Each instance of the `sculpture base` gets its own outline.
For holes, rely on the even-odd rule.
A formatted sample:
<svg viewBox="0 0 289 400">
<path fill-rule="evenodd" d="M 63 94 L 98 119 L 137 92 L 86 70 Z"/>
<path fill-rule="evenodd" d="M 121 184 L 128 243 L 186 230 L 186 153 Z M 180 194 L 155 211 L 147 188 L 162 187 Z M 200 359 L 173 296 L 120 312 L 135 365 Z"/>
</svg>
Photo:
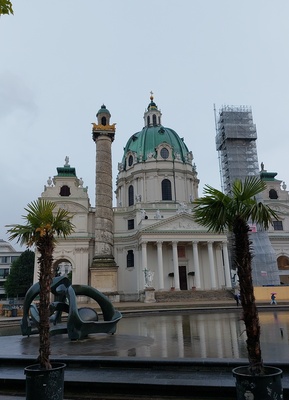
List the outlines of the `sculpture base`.
<svg viewBox="0 0 289 400">
<path fill-rule="evenodd" d="M 155 289 L 153 288 L 145 288 L 144 293 L 145 297 L 144 295 L 144 301 L 145 303 L 149 303 L 156 302 L 155 295 Z"/>
</svg>

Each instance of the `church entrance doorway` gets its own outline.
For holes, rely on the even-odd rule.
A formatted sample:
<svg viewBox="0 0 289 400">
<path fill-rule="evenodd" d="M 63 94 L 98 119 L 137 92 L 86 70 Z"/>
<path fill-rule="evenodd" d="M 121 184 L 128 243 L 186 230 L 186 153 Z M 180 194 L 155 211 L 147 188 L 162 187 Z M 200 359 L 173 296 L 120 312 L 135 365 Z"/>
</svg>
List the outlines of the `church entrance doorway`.
<svg viewBox="0 0 289 400">
<path fill-rule="evenodd" d="M 187 285 L 187 279 L 186 266 L 179 266 L 179 276 L 180 286 L 180 290 L 187 290 L 188 286 Z"/>
</svg>

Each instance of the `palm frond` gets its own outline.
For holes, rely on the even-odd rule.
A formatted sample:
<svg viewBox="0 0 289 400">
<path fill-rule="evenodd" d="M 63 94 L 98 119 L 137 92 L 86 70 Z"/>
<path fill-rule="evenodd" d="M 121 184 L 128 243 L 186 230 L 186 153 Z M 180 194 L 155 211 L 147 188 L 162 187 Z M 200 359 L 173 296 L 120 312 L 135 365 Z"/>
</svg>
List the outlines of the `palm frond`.
<svg viewBox="0 0 289 400">
<path fill-rule="evenodd" d="M 266 184 L 257 177 L 247 177 L 244 181 L 238 180 L 234 181 L 231 194 L 227 195 L 216 189 L 208 185 L 204 186 L 204 196 L 197 199 L 193 202 L 194 206 L 193 213 L 196 222 L 204 226 L 210 231 L 214 231 L 219 233 L 223 232 L 227 229 L 231 231 L 236 218 L 241 218 L 246 222 L 250 221 L 258 224 L 267 230 L 273 218 L 278 220 L 278 214 L 269 207 L 256 199 L 256 196 L 266 189 Z"/>
<path fill-rule="evenodd" d="M 193 203 L 195 206 L 193 210 L 194 217 L 197 222 L 206 227 L 210 231 L 223 232 L 230 224 L 230 219 L 228 213 L 228 206 L 231 200 L 229 196 L 227 196 L 220 191 L 215 189 L 208 185 L 205 185 L 204 190 L 205 196 L 197 199 Z"/>
<path fill-rule="evenodd" d="M 9 240 L 13 240 L 15 239 L 22 245 L 26 245 L 30 247 L 35 244 L 45 235 L 49 235 L 53 241 L 57 241 L 57 237 L 66 237 L 74 231 L 74 226 L 71 221 L 72 215 L 66 210 L 60 208 L 56 213 L 55 210 L 57 206 L 56 203 L 44 199 L 40 199 L 29 203 L 25 209 L 27 214 L 21 217 L 26 220 L 26 225 L 8 225 Z"/>
<path fill-rule="evenodd" d="M 234 181 L 233 185 L 232 186 L 232 197 L 239 200 L 240 202 L 245 201 L 254 197 L 259 194 L 266 189 L 266 183 L 259 178 L 254 176 L 253 177 L 249 177 L 245 178 L 244 182 L 238 179 Z"/>
</svg>

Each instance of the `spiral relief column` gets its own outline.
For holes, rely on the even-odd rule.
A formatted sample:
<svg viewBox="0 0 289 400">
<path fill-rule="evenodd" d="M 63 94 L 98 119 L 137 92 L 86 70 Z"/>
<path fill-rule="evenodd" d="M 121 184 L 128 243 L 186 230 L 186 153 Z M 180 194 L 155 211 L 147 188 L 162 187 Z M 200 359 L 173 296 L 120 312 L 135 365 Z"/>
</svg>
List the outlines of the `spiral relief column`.
<svg viewBox="0 0 289 400">
<path fill-rule="evenodd" d="M 92 131 L 93 139 L 96 145 L 96 187 L 95 210 L 95 247 L 93 261 L 90 270 L 91 274 L 90 279 L 92 286 L 103 292 L 117 292 L 117 268 L 113 254 L 113 219 L 112 196 L 112 168 L 111 145 L 114 139 L 115 133 L 115 124 L 110 125 L 110 113 L 103 104 L 97 115 L 97 124 L 93 123 L 93 127 Z"/>
</svg>

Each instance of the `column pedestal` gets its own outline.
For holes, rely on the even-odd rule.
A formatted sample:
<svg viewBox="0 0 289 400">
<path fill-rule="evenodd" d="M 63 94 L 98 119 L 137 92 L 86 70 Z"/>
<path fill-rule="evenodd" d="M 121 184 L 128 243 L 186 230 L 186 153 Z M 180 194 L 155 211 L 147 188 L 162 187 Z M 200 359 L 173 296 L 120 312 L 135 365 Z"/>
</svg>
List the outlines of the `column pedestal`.
<svg viewBox="0 0 289 400">
<path fill-rule="evenodd" d="M 95 288 L 101 292 L 106 294 L 110 299 L 110 300 L 115 302 L 119 302 L 119 300 L 117 276 L 118 267 L 115 262 L 113 258 L 94 258 L 92 264 L 90 268 L 90 285 Z"/>
</svg>

